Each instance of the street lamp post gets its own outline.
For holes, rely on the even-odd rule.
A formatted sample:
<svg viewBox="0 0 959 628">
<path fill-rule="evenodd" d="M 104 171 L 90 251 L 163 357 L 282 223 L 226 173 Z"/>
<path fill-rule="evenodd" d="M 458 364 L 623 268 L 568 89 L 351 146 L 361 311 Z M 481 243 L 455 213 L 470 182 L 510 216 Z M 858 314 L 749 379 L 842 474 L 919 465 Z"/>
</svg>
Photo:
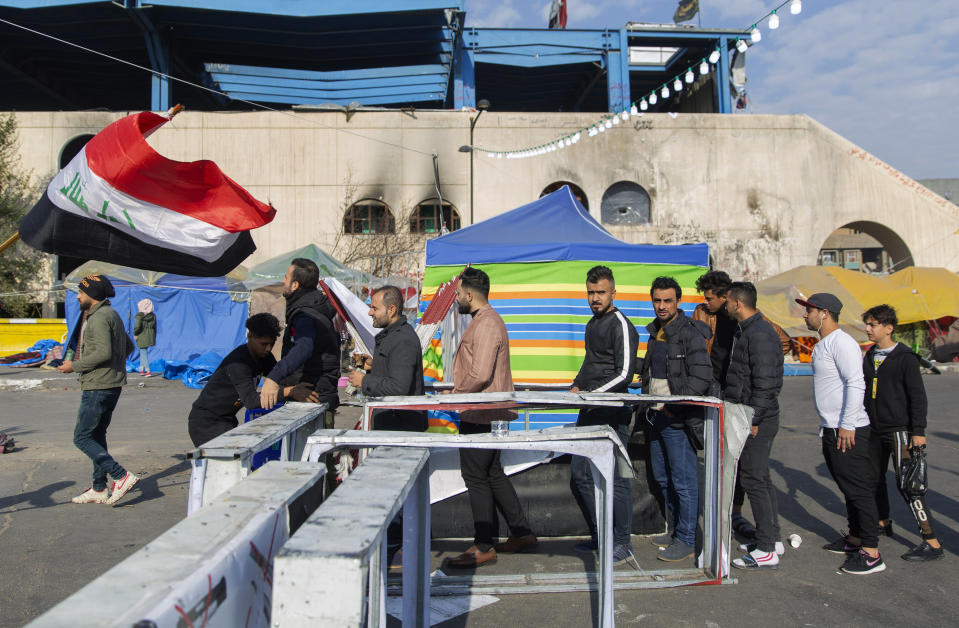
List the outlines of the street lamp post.
<svg viewBox="0 0 959 628">
<path fill-rule="evenodd" d="M 469 145 L 460 147 L 458 152 L 468 152 L 470 155 L 470 225 L 474 224 L 474 128 L 481 114 L 490 108 L 489 100 L 483 99 L 476 104 L 477 113 L 470 121 L 470 132 Z"/>
</svg>

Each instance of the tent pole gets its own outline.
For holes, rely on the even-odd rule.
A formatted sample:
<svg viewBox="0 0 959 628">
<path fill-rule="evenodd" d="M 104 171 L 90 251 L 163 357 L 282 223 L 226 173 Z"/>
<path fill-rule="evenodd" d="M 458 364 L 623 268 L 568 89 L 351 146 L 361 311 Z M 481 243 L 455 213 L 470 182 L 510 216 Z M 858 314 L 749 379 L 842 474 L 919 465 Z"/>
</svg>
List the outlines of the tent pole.
<svg viewBox="0 0 959 628">
<path fill-rule="evenodd" d="M 7 249 L 14 244 L 20 239 L 19 233 L 15 231 L 15 233 L 4 241 L 0 246 L 0 255 Z"/>
</svg>

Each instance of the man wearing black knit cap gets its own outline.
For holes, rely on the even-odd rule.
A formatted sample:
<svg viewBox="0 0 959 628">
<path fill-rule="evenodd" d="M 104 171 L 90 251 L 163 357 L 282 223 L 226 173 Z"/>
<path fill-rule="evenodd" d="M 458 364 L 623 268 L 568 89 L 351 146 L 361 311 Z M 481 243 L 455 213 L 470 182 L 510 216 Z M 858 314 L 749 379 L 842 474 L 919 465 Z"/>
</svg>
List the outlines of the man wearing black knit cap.
<svg viewBox="0 0 959 628">
<path fill-rule="evenodd" d="M 64 373 L 78 372 L 82 392 L 74 436 L 74 444 L 93 461 L 92 487 L 71 500 L 75 503 L 116 503 L 136 484 L 139 478 L 122 467 L 107 451 L 106 432 L 126 379 L 125 360 L 135 349 L 118 314 L 111 308 L 108 298 L 116 294 L 108 278 L 102 275 L 90 275 L 79 282 L 77 299 L 83 312 L 73 360 L 64 361 L 58 370 Z M 113 479 L 110 483 L 111 493 L 107 493 L 108 476 Z"/>
</svg>

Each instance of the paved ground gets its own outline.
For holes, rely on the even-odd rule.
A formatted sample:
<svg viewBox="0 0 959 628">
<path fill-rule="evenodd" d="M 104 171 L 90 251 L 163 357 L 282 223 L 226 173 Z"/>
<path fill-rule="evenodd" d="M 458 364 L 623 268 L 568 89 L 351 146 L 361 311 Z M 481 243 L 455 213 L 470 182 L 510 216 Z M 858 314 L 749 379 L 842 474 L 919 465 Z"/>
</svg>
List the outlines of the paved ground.
<svg viewBox="0 0 959 628">
<path fill-rule="evenodd" d="M 190 447 L 184 419 L 196 393 L 179 383 L 134 377 L 122 396 L 110 432 L 110 449 L 121 463 L 144 477 L 138 488 L 116 507 L 73 505 L 69 498 L 89 486 L 89 461 L 71 444 L 72 428 L 79 395 L 72 377 L 30 370 L 35 387 L 22 391 L 10 383 L 27 375 L 7 368 L 0 370 L 0 430 L 15 434 L 19 450 L 0 459 L 0 626 L 18 626 L 34 618 L 160 534 L 185 515 L 188 468 L 183 455 Z M 893 499 L 896 537 L 880 541 L 889 570 L 876 576 L 858 577 L 836 573 L 841 559 L 818 548 L 824 542 L 833 539 L 844 522 L 840 497 L 824 466 L 815 433 L 809 378 L 788 378 L 781 399 L 783 410 L 782 428 L 774 446 L 773 479 L 779 491 L 783 534 L 796 532 L 805 539 L 800 549 L 788 551 L 778 572 L 734 573 L 739 583 L 724 586 L 617 592 L 615 617 L 620 625 L 666 626 L 877 625 L 908 622 L 924 626 L 955 625 L 955 583 L 959 577 L 959 559 L 953 551 L 959 546 L 959 427 L 954 418 L 959 377 L 944 375 L 924 378 L 930 394 L 930 506 L 936 516 L 939 535 L 949 551 L 945 561 L 918 565 L 905 563 L 897 557 L 918 540 L 908 511 L 899 498 Z M 500 596 L 500 601 L 450 621 L 442 626 L 544 625 L 585 626 L 592 624 L 591 597 L 585 593 Z M 584 559 L 572 552 L 569 540 L 544 541 L 536 554 L 501 557 L 491 573 L 554 572 L 583 567 Z M 461 541 L 434 542 L 434 565 L 464 548 Z M 641 536 L 633 539 L 641 565 L 654 566 L 654 552 Z"/>
</svg>

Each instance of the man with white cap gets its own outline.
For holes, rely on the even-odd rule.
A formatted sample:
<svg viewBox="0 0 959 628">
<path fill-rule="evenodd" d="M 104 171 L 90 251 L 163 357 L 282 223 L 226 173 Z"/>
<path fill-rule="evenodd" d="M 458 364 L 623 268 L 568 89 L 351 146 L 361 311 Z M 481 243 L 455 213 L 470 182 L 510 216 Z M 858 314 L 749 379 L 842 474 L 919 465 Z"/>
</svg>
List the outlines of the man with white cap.
<svg viewBox="0 0 959 628">
<path fill-rule="evenodd" d="M 884 571 L 886 567 L 878 550 L 879 519 L 875 491 L 878 476 L 874 460 L 874 451 L 877 441 L 871 433 L 870 422 L 863 404 L 865 385 L 862 368 L 862 353 L 858 344 L 849 334 L 839 328 L 839 319 L 842 303 L 836 296 L 828 293 L 817 293 L 804 300 L 796 299 L 805 309 L 804 319 L 808 329 L 821 336 L 812 353 L 814 400 L 820 419 L 820 433 L 823 453 L 827 467 L 845 498 L 849 530 L 846 536 L 824 546 L 827 551 L 847 556 L 841 568 L 846 573 L 864 575 Z"/>
</svg>

